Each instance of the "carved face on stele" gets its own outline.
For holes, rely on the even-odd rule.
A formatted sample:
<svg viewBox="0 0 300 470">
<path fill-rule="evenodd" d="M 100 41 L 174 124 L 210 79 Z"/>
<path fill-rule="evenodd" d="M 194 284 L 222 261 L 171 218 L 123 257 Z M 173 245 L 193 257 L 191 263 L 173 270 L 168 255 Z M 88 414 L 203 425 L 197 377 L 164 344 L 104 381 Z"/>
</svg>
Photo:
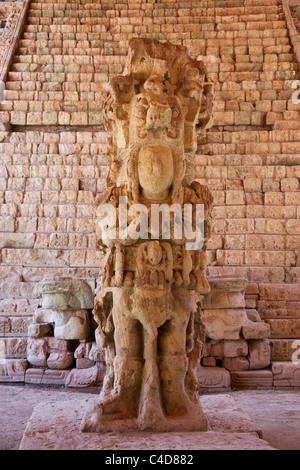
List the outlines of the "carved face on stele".
<svg viewBox="0 0 300 470">
<path fill-rule="evenodd" d="M 130 140 L 136 144 L 140 143 L 146 145 L 150 145 L 154 143 L 162 144 L 170 147 L 175 146 L 183 139 L 184 117 L 181 104 L 178 98 L 174 95 L 169 95 L 162 93 L 161 95 L 151 92 L 145 92 L 135 96 L 131 104 L 130 125 Z"/>
<path fill-rule="evenodd" d="M 163 200 L 168 196 L 170 188 L 172 184 L 174 173 L 173 157 L 172 152 L 168 147 L 162 146 L 145 146 L 140 149 L 138 160 L 138 171 L 139 183 L 144 197 L 150 200 Z"/>
<path fill-rule="evenodd" d="M 160 82 L 155 79 L 157 78 L 152 76 L 153 80 L 147 82 L 146 91 L 135 96 L 131 103 L 129 136 L 132 147 L 136 149 L 135 158 L 136 158 L 139 188 L 139 192 L 148 200 L 152 201 L 162 201 L 168 197 L 172 187 L 176 166 L 176 158 L 184 158 L 183 136 L 184 132 L 184 114 L 180 100 L 174 95 L 166 93 L 159 89 Z"/>
</svg>

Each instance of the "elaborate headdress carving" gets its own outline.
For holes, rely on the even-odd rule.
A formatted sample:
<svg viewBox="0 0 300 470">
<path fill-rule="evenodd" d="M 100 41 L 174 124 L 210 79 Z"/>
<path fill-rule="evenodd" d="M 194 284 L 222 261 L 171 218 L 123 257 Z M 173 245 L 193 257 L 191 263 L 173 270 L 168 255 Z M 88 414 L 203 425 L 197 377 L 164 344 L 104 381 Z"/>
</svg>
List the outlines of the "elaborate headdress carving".
<svg viewBox="0 0 300 470">
<path fill-rule="evenodd" d="M 120 186 L 126 183 L 135 200 L 137 196 L 137 180 L 136 159 L 139 149 L 142 144 L 142 131 L 139 135 L 140 142 L 133 133 L 131 126 L 131 120 L 141 120 L 142 130 L 146 138 L 147 130 L 147 123 L 143 126 L 143 115 L 136 115 L 136 97 L 142 93 L 148 94 L 148 102 L 144 103 L 145 107 L 150 106 L 151 96 L 153 94 L 165 97 L 165 111 L 164 103 L 160 102 L 161 112 L 166 114 L 165 132 L 164 137 L 169 145 L 176 136 L 176 113 L 180 113 L 176 108 L 176 99 L 182 112 L 183 128 L 183 147 L 174 146 L 174 164 L 176 179 L 173 183 L 173 195 L 176 195 L 176 187 L 182 185 L 188 185 L 193 181 L 194 158 L 197 146 L 196 134 L 198 129 L 204 129 L 210 121 L 212 106 L 212 85 L 206 81 L 206 72 L 203 62 L 191 59 L 185 47 L 166 43 L 161 43 L 152 39 L 141 39 L 133 38 L 130 43 L 127 65 L 122 75 L 114 76 L 111 80 L 111 92 L 105 106 L 105 121 L 107 130 L 114 136 L 109 143 L 108 159 L 110 169 L 107 180 L 107 184 Z M 168 128 L 167 121 L 169 111 L 173 112 L 172 120 L 173 128 Z"/>
</svg>

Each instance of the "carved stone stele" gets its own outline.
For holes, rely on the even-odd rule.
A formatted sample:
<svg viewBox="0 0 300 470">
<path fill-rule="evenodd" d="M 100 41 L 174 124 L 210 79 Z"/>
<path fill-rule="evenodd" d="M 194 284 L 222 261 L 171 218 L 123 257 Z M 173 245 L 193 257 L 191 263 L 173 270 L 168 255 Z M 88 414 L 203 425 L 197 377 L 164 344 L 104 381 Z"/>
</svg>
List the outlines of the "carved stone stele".
<svg viewBox="0 0 300 470">
<path fill-rule="evenodd" d="M 106 350 L 107 370 L 99 401 L 83 418 L 81 429 L 86 432 L 119 431 L 135 428 L 157 432 L 168 431 L 207 431 L 207 420 L 198 401 L 197 370 L 201 358 L 204 333 L 201 318 L 201 299 L 210 289 L 205 273 L 206 267 L 206 243 L 210 235 L 210 213 L 212 197 L 208 188 L 193 180 L 194 160 L 197 144 L 197 132 L 205 129 L 211 117 L 212 85 L 206 82 L 204 63 L 189 58 L 186 48 L 147 39 L 131 39 L 127 62 L 123 75 L 111 78 L 111 93 L 106 104 L 106 128 L 112 135 L 108 153 L 109 173 L 107 181 L 108 190 L 98 198 L 96 234 L 99 246 L 106 254 L 102 275 L 102 284 L 95 298 L 94 317 L 99 326 L 97 334 Z M 190 238 L 185 232 L 175 236 L 175 226 L 180 218 L 185 226 L 185 206 L 190 206 L 194 231 L 198 222 L 196 207 L 203 206 L 203 243 L 192 250 L 187 248 Z M 153 207 L 158 205 L 170 218 L 169 230 L 164 218 L 159 219 L 158 225 L 152 225 Z M 103 211 L 103 204 L 113 208 L 111 221 Z M 149 223 L 144 225 L 141 211 Z M 128 217 L 124 223 L 124 207 Z"/>
</svg>

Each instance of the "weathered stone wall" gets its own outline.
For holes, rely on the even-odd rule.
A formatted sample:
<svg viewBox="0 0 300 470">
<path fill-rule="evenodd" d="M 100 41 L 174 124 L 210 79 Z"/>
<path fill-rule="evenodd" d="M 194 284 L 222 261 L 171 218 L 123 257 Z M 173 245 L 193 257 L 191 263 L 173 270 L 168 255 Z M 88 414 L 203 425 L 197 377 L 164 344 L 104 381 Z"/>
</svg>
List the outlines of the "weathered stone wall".
<svg viewBox="0 0 300 470">
<path fill-rule="evenodd" d="M 271 328 L 272 361 L 291 361 L 293 340 L 300 338 L 300 194 L 299 189 L 300 167 L 300 105 L 292 102 L 293 85 L 299 74 L 280 0 L 183 1 L 177 0 L 156 1 L 152 0 L 78 0 L 54 2 L 32 0 L 29 7 L 28 18 L 9 72 L 0 111 L 2 130 L 0 134 L 0 245 L 1 249 L 0 332 L 2 353 L 9 358 L 26 358 L 27 329 L 39 301 L 36 284 L 46 277 L 65 276 L 90 281 L 97 278 L 101 256 L 96 250 L 93 204 L 96 196 L 105 188 L 107 135 L 104 130 L 102 112 L 109 76 L 122 71 L 128 49 L 128 40 L 135 36 L 151 37 L 187 46 L 190 55 L 205 60 L 209 78 L 215 86 L 215 123 L 204 139 L 200 139 L 196 161 L 196 177 L 213 191 L 215 202 L 213 213 L 213 235 L 209 245 L 210 276 L 237 275 L 247 278 L 246 305 L 248 309 L 256 309 Z"/>
</svg>

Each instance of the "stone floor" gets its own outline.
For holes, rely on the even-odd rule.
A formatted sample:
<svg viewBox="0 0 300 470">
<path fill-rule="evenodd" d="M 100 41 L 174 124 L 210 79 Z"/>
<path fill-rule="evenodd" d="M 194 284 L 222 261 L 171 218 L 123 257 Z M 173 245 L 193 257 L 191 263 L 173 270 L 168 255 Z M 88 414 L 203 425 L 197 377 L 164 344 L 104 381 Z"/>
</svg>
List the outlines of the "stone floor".
<svg viewBox="0 0 300 470">
<path fill-rule="evenodd" d="M 239 391 L 230 393 L 242 410 L 247 413 L 262 431 L 264 440 L 277 449 L 284 450 L 300 450 L 300 393 L 296 391 L 275 391 L 271 390 L 261 391 Z M 19 446 L 27 423 L 36 405 L 42 402 L 57 400 L 79 400 L 83 398 L 83 394 L 97 394 L 100 389 L 94 388 L 73 390 L 49 387 L 2 384 L 0 388 L 0 450 L 17 450 Z"/>
</svg>

